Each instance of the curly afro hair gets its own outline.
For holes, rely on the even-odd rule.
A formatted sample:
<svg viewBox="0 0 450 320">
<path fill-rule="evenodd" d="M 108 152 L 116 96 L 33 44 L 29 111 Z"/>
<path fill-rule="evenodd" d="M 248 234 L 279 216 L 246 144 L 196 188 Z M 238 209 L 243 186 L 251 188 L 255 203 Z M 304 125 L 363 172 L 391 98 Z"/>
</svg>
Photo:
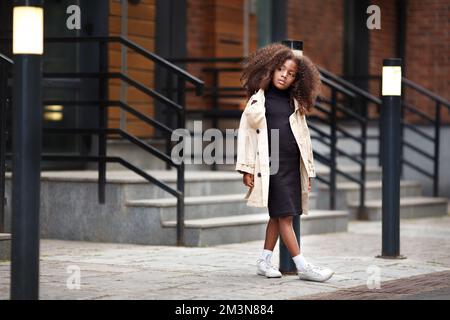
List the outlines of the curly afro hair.
<svg viewBox="0 0 450 320">
<path fill-rule="evenodd" d="M 295 79 L 290 88 L 291 106 L 294 98 L 298 101 L 300 108 L 300 113 L 303 115 L 310 111 L 313 107 L 316 99 L 320 92 L 321 85 L 320 74 L 316 66 L 308 57 L 304 55 L 300 57 L 296 56 L 291 49 L 279 43 L 273 43 L 257 50 L 248 56 L 243 62 L 243 72 L 240 80 L 247 93 L 247 97 L 249 98 L 260 89 L 267 90 L 272 80 L 273 76 L 275 70 L 283 65 L 285 61 L 290 59 L 296 62 L 297 66 L 297 71 Z"/>
</svg>

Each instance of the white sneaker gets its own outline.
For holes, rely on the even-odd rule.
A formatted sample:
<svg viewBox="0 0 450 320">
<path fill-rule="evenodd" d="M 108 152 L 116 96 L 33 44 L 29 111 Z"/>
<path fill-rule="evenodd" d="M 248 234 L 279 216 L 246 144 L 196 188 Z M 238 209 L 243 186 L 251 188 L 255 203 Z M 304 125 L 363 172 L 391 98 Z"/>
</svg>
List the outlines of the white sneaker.
<svg viewBox="0 0 450 320">
<path fill-rule="evenodd" d="M 331 278 L 334 273 L 335 272 L 328 268 L 322 268 L 309 263 L 305 269 L 303 270 L 298 270 L 298 273 L 299 279 L 304 280 L 322 282 L 326 281 Z"/>
<path fill-rule="evenodd" d="M 282 276 L 281 272 L 275 267 L 270 264 L 270 263 L 263 259 L 258 259 L 257 262 L 257 274 L 260 275 L 265 276 L 269 278 L 278 278 Z"/>
</svg>

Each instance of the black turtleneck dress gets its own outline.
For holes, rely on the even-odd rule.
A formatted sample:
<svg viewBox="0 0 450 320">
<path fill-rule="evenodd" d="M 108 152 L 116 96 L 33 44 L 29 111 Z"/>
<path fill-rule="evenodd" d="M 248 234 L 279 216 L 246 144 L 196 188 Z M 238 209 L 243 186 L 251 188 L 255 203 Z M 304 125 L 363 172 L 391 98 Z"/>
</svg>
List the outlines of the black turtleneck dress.
<svg viewBox="0 0 450 320">
<path fill-rule="evenodd" d="M 300 151 L 290 126 L 289 118 L 294 112 L 294 107 L 290 105 L 290 90 L 279 90 L 272 83 L 265 92 L 265 111 L 268 133 L 270 168 L 268 205 L 269 217 L 277 217 L 289 215 L 302 215 L 301 194 L 300 163 Z M 272 145 L 276 139 L 270 129 L 278 129 L 279 135 L 279 149 Z M 278 169 L 274 161 L 277 161 L 278 155 Z M 274 151 L 272 155 L 272 147 Z M 272 136 L 274 140 L 272 143 Z"/>
</svg>

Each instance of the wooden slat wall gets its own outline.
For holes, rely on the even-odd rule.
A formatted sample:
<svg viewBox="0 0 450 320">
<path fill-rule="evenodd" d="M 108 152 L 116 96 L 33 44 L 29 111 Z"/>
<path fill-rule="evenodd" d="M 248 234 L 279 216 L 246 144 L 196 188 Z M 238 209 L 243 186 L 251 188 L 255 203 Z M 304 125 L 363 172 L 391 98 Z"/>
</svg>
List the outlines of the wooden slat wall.
<svg viewBox="0 0 450 320">
<path fill-rule="evenodd" d="M 187 36 L 188 42 L 188 57 L 242 57 L 243 53 L 244 40 L 243 23 L 243 0 L 232 0 L 228 1 L 218 0 L 188 0 L 188 15 L 187 19 L 188 23 L 188 32 Z M 207 87 L 210 87 L 212 83 L 212 77 L 210 73 L 201 72 L 204 67 L 236 67 L 240 65 L 236 64 L 224 63 L 218 64 L 206 63 L 204 64 L 192 64 L 188 65 L 188 71 L 205 81 Z M 187 98 L 187 107 L 190 109 L 210 109 L 212 104 L 211 99 L 199 98 L 189 94 Z M 240 73 L 223 73 L 218 82 L 222 86 L 235 86 L 240 87 Z M 256 14 L 250 15 L 250 44 L 249 48 L 250 52 L 256 50 L 257 46 L 257 25 Z M 245 105 L 245 99 L 220 99 L 221 108 L 239 108 L 239 106 Z"/>
<path fill-rule="evenodd" d="M 128 38 L 148 50 L 154 52 L 155 48 L 155 19 L 156 9 L 155 0 L 141 0 L 139 4 L 135 5 L 128 3 Z M 127 52 L 128 75 L 132 78 L 151 88 L 154 88 L 154 63 L 131 51 Z M 140 111 L 149 116 L 154 116 L 154 110 L 153 99 L 133 88 L 128 88 L 127 93 L 127 99 L 128 103 Z M 140 121 L 133 116 L 126 114 L 126 131 L 134 135 L 143 138 L 151 137 L 154 133 L 154 129 Z M 121 6 L 120 1 L 114 0 L 110 0 L 109 25 L 109 32 L 110 36 L 117 36 L 121 34 Z M 111 72 L 120 71 L 121 67 L 121 50 L 119 44 L 112 44 L 109 49 L 109 68 Z M 120 128 L 120 108 L 109 108 L 109 128 Z M 115 79 L 110 81 L 109 88 L 109 98 L 117 101 L 120 97 L 120 81 Z"/>
<path fill-rule="evenodd" d="M 241 57 L 244 53 L 244 27 L 243 10 L 244 0 L 234 0 L 224 1 L 216 0 L 215 43 L 215 57 Z M 249 39 L 249 51 L 252 52 L 257 49 L 257 19 L 255 14 L 250 14 Z M 219 79 L 220 86 L 226 86 L 241 87 L 239 78 L 241 73 L 223 73 Z M 244 99 L 236 98 L 238 99 L 225 99 L 221 100 L 222 108 L 242 108 L 245 104 Z M 229 65 L 231 67 L 239 65 Z"/>
</svg>

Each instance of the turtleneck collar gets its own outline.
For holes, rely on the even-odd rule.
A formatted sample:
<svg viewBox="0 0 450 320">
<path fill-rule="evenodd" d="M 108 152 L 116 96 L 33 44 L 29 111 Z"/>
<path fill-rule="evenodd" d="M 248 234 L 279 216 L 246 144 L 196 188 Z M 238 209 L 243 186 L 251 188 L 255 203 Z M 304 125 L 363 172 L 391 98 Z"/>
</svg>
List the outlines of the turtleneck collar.
<svg viewBox="0 0 450 320">
<path fill-rule="evenodd" d="M 283 90 L 279 89 L 271 82 L 267 90 L 268 92 L 268 94 L 281 97 L 288 98 L 290 97 L 290 88 Z"/>
</svg>

